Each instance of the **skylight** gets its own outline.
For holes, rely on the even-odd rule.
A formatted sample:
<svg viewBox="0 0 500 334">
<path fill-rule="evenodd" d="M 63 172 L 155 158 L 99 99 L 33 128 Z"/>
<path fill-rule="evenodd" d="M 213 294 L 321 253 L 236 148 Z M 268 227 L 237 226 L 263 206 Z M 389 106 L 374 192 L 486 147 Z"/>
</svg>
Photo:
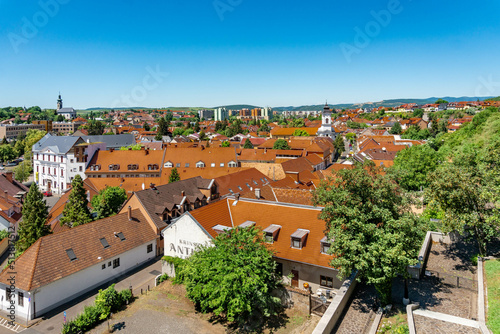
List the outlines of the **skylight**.
<svg viewBox="0 0 500 334">
<path fill-rule="evenodd" d="M 127 238 L 125 238 L 123 232 L 118 232 L 120 233 L 116 233 L 115 235 L 120 238 L 121 241 L 123 241 Z"/>
<path fill-rule="evenodd" d="M 109 248 L 110 246 L 107 241 L 106 238 L 101 238 L 100 241 L 104 248 Z"/>
<path fill-rule="evenodd" d="M 66 252 L 71 262 L 72 261 L 73 261 L 77 259 L 77 258 L 73 250 L 74 249 L 70 249 L 66 250 Z"/>
</svg>

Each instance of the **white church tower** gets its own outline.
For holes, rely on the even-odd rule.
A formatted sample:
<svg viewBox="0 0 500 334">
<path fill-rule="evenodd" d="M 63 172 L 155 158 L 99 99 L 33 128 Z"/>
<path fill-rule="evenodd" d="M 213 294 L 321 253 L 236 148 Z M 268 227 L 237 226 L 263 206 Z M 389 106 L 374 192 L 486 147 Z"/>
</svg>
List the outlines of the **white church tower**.
<svg viewBox="0 0 500 334">
<path fill-rule="evenodd" d="M 320 128 L 319 128 L 317 132 L 317 136 L 324 137 L 329 137 L 333 139 L 335 139 L 336 135 L 334 131 L 332 131 L 332 121 L 331 117 L 332 111 L 329 107 L 327 103 L 326 103 L 323 109 L 322 116 L 322 124 Z"/>
</svg>

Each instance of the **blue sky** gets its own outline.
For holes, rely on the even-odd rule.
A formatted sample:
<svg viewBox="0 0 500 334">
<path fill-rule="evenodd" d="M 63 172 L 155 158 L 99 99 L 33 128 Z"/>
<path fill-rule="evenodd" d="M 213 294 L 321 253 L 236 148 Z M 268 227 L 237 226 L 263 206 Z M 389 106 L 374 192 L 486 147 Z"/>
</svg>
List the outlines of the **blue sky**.
<svg viewBox="0 0 500 334">
<path fill-rule="evenodd" d="M 174 106 L 212 106 L 245 103 L 266 106 L 281 106 L 329 103 L 363 102 L 406 97 L 500 95 L 500 69 L 498 62 L 500 47 L 500 1 L 405 0 L 375 1 L 221 0 L 103 1 L 55 0 L 29 1 L 0 0 L 0 106 L 38 105 L 44 108 L 54 108 L 58 92 L 62 93 L 65 105 L 77 108 L 131 106 L 161 107 Z"/>
</svg>

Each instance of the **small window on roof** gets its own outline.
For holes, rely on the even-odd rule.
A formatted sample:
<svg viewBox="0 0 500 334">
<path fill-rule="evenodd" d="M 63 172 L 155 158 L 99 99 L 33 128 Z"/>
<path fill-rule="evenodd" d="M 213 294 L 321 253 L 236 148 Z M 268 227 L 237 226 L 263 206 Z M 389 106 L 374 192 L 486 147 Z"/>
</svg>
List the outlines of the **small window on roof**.
<svg viewBox="0 0 500 334">
<path fill-rule="evenodd" d="M 247 184 L 246 182 L 246 186 L 249 188 L 251 188 L 248 182 Z"/>
<path fill-rule="evenodd" d="M 100 238 L 100 241 L 104 248 L 109 248 L 110 246 L 107 241 L 106 238 Z"/>
<path fill-rule="evenodd" d="M 185 167 L 187 168 L 191 166 L 190 165 L 189 163 L 185 163 Z"/>
<path fill-rule="evenodd" d="M 176 163 L 176 168 L 180 168 L 181 164 L 180 163 Z"/>
<path fill-rule="evenodd" d="M 242 191 L 243 190 L 241 186 L 238 186 L 239 190 Z"/>
<path fill-rule="evenodd" d="M 254 179 L 253 182 L 255 185 L 259 185 L 258 184 Z"/>
<path fill-rule="evenodd" d="M 281 228 L 281 226 L 280 225 L 272 224 L 262 231 L 264 232 L 264 238 L 266 242 L 271 243 L 272 243 L 276 240 L 278 235 Z"/>
<path fill-rule="evenodd" d="M 74 249 L 70 249 L 66 250 L 66 252 L 71 262 L 72 261 L 73 261 L 77 259 L 77 258 L 73 250 Z"/>
<path fill-rule="evenodd" d="M 325 237 L 321 239 L 321 253 L 324 254 L 328 254 L 329 249 L 331 245 L 331 243 L 326 236 Z"/>
<path fill-rule="evenodd" d="M 116 233 L 115 236 L 119 237 L 121 241 L 127 240 L 126 239 L 124 236 L 123 232 L 118 232 L 120 233 Z"/>
</svg>

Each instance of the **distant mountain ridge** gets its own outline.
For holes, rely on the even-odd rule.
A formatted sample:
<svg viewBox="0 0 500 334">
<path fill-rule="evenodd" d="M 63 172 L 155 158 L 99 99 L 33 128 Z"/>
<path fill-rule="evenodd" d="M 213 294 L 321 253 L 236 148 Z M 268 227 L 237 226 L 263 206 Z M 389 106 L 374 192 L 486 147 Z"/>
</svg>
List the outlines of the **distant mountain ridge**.
<svg viewBox="0 0 500 334">
<path fill-rule="evenodd" d="M 471 97 L 467 96 L 457 97 L 433 97 L 422 99 L 414 98 L 410 98 L 392 99 L 375 102 L 347 103 L 343 104 L 329 104 L 330 107 L 337 109 L 369 108 L 374 108 L 382 106 L 389 107 L 395 107 L 400 105 L 409 103 L 426 104 L 432 103 L 436 102 L 440 98 L 449 102 L 468 101 L 483 101 L 487 99 L 492 98 L 492 96 L 480 97 Z M 287 107 L 276 107 L 272 110 L 283 111 L 297 111 L 318 110 L 322 110 L 324 106 L 323 104 L 319 105 L 311 105 L 295 107 L 291 106 Z"/>
</svg>

